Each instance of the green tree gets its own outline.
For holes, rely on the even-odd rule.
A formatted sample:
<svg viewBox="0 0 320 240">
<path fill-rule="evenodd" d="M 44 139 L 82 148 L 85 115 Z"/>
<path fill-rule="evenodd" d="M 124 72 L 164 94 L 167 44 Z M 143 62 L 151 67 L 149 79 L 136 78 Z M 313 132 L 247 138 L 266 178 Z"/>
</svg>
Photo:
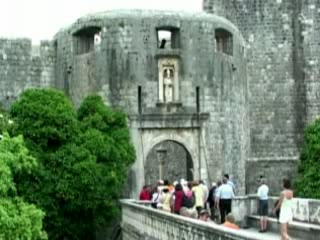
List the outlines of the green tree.
<svg viewBox="0 0 320 240">
<path fill-rule="evenodd" d="M 36 160 L 30 156 L 28 151 L 24 144 L 22 136 L 11 138 L 5 133 L 0 141 L 0 222 L 0 240 L 14 240 L 18 239 L 29 240 L 47 239 L 47 235 L 42 229 L 42 220 L 44 216 L 44 212 L 39 209 L 34 205 L 24 202 L 24 200 L 17 195 L 16 186 L 14 179 L 16 175 L 25 172 L 30 172 L 36 168 Z"/>
<path fill-rule="evenodd" d="M 14 123 L 9 117 L 8 113 L 3 109 L 1 105 L 0 106 L 0 134 L 3 135 L 1 134 L 7 131 L 12 131 L 12 130 L 14 127 Z"/>
<path fill-rule="evenodd" d="M 32 152 L 39 160 L 39 168 L 28 175 L 20 175 L 19 180 L 19 190 L 27 199 L 36 204 L 46 211 L 46 216 L 44 221 L 45 227 L 50 239 L 94 239 L 95 232 L 100 226 L 104 226 L 111 222 L 118 212 L 117 202 L 126 179 L 128 166 L 133 162 L 135 156 L 126 122 L 126 117 L 122 112 L 113 111 L 104 105 L 102 99 L 96 96 L 90 96 L 84 101 L 77 114 L 71 103 L 61 92 L 54 90 L 35 89 L 26 91 L 16 103 L 12 106 L 11 113 L 17 126 L 17 132 L 23 134 Z"/>
<path fill-rule="evenodd" d="M 300 160 L 298 171 L 298 179 L 295 185 L 296 192 L 298 196 L 308 198 L 313 198 L 320 199 L 320 119 L 318 119 L 308 126 L 305 132 L 305 143 L 302 150 Z"/>
</svg>

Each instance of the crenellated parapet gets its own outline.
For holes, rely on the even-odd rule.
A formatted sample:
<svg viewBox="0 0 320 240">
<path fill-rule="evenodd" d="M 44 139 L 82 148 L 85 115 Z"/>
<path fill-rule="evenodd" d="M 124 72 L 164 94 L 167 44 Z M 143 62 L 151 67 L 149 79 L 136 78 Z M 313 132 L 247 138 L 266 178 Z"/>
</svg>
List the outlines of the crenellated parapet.
<svg viewBox="0 0 320 240">
<path fill-rule="evenodd" d="M 32 46 L 32 43 L 30 39 L 12 39 L 0 38 L 0 101 L 5 107 L 9 107 L 12 102 L 17 99 L 22 92 L 28 88 L 43 87 L 54 87 L 54 82 L 55 76 L 54 72 L 55 64 L 55 50 L 51 41 L 42 41 L 39 46 Z"/>
</svg>

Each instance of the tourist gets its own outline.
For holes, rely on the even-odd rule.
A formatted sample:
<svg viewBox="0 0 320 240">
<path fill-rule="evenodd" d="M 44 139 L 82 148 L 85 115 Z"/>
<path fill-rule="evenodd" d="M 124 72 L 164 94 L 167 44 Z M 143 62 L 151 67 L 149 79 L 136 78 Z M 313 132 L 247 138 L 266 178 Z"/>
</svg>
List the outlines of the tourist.
<svg viewBox="0 0 320 240">
<path fill-rule="evenodd" d="M 283 189 L 285 189 L 281 192 L 279 201 L 275 208 L 273 210 L 274 214 L 280 208 L 280 212 L 279 221 L 281 225 L 280 229 L 281 237 L 282 240 L 289 240 L 290 238 L 288 234 L 288 223 L 292 221 L 293 219 L 293 191 L 290 189 L 291 187 L 290 181 L 287 179 L 283 179 Z"/>
<path fill-rule="evenodd" d="M 184 197 L 183 195 L 182 205 L 180 211 L 180 215 L 183 216 L 193 218 L 197 218 L 197 211 L 195 207 L 195 194 L 191 189 L 191 183 L 188 183 L 186 191 L 184 191 Z"/>
<path fill-rule="evenodd" d="M 164 180 L 164 186 L 167 186 L 170 193 L 172 194 L 173 193 L 175 188 L 174 187 L 169 181 L 170 180 L 165 179 L 167 180 Z"/>
<path fill-rule="evenodd" d="M 160 200 L 161 205 L 158 204 L 158 208 L 160 208 L 165 211 L 167 212 L 171 212 L 171 195 L 169 191 L 169 188 L 166 186 L 164 186 L 162 190 L 162 192 Z"/>
<path fill-rule="evenodd" d="M 158 204 L 160 203 L 161 193 L 161 191 L 158 186 L 154 188 L 152 196 L 152 200 L 150 201 L 152 201 L 151 206 L 154 208 L 158 208 Z"/>
<path fill-rule="evenodd" d="M 208 199 L 207 201 L 210 209 L 211 219 L 212 220 L 214 221 L 215 219 L 215 210 L 216 206 L 215 201 L 215 193 L 217 186 L 218 185 L 214 182 L 212 182 L 212 186 L 209 192 Z"/>
<path fill-rule="evenodd" d="M 215 209 L 219 210 L 220 209 L 219 206 L 219 202 L 218 193 L 220 186 L 221 188 L 222 183 L 223 182 L 219 180 L 217 183 L 217 186 L 214 194 L 215 200 Z M 221 222 L 220 214 L 218 210 L 217 212 L 215 221 L 218 222 L 220 221 Z"/>
<path fill-rule="evenodd" d="M 180 181 L 181 184 L 184 192 L 186 193 L 189 189 L 188 186 L 188 182 L 184 179 L 182 178 Z"/>
<path fill-rule="evenodd" d="M 142 201 L 150 201 L 151 199 L 150 190 L 150 186 L 148 185 L 144 185 L 142 190 L 141 190 L 139 199 Z"/>
<path fill-rule="evenodd" d="M 261 180 L 260 178 L 260 186 L 258 189 L 257 193 L 259 201 L 258 204 L 258 211 L 260 218 L 260 231 L 258 232 L 262 232 L 262 233 L 267 231 L 268 212 L 268 195 L 269 189 L 267 185 L 266 186 L 266 181 L 263 177 Z"/>
<path fill-rule="evenodd" d="M 203 192 L 203 188 L 199 185 L 199 181 L 194 181 L 193 184 L 192 190 L 195 194 L 195 200 L 196 198 L 195 206 L 197 210 L 199 216 L 201 210 L 203 209 L 204 205 L 203 201 L 203 197 L 204 193 Z"/>
<path fill-rule="evenodd" d="M 234 194 L 235 192 L 235 185 L 231 180 L 229 176 L 229 174 L 224 174 L 224 177 L 227 178 L 227 183 L 232 187 Z"/>
<path fill-rule="evenodd" d="M 223 179 L 223 183 L 219 188 L 217 194 L 217 204 L 219 207 L 220 211 L 221 223 L 223 224 L 225 221 L 225 216 L 231 212 L 232 200 L 234 197 L 234 192 L 230 184 L 228 184 L 228 180 L 225 176 Z"/>
<path fill-rule="evenodd" d="M 226 216 L 226 220 L 223 225 L 225 227 L 238 230 L 239 228 L 240 230 L 239 225 L 238 227 L 235 223 L 235 219 L 234 216 L 230 213 Z"/>
<path fill-rule="evenodd" d="M 209 222 L 214 223 L 210 220 L 209 216 L 209 212 L 207 210 L 203 209 L 203 211 L 202 209 L 199 216 L 199 220 L 206 222 Z"/>
<path fill-rule="evenodd" d="M 203 192 L 203 200 L 204 206 L 205 206 L 208 199 L 209 194 L 209 190 L 207 186 L 208 185 L 206 185 L 204 180 L 200 180 L 200 183 L 199 181 L 201 188 L 202 186 Z"/>
<path fill-rule="evenodd" d="M 175 192 L 173 193 L 174 201 L 173 212 L 177 214 L 180 214 L 180 210 L 182 206 L 182 202 L 184 194 L 182 187 L 183 186 L 179 183 L 178 182 L 175 186 Z"/>
<path fill-rule="evenodd" d="M 157 183 L 157 187 L 161 195 L 162 192 L 163 187 L 164 189 L 164 181 L 162 180 L 158 180 Z"/>
</svg>

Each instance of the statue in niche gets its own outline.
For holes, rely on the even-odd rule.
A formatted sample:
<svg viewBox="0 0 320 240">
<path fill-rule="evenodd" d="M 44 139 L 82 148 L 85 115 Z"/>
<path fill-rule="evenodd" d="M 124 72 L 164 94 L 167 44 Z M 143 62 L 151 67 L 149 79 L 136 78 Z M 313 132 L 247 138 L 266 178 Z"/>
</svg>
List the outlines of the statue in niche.
<svg viewBox="0 0 320 240">
<path fill-rule="evenodd" d="M 174 77 L 173 70 L 168 68 L 164 70 L 163 76 L 163 80 L 164 88 L 163 86 L 164 92 L 164 101 L 167 102 L 173 102 L 173 91 Z"/>
</svg>

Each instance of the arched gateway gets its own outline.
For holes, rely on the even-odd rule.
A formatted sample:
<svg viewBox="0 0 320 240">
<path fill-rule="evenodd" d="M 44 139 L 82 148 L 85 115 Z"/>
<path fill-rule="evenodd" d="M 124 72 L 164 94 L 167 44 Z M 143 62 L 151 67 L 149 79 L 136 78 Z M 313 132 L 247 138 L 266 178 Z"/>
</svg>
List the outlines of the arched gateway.
<svg viewBox="0 0 320 240">
<path fill-rule="evenodd" d="M 178 142 L 170 140 L 166 140 L 157 144 L 151 149 L 146 158 L 145 167 L 145 183 L 149 184 L 153 184 L 159 179 L 167 179 L 172 182 L 176 180 L 185 179 L 189 181 L 193 180 L 194 171 L 192 158 L 190 154 L 184 145 Z"/>
</svg>

